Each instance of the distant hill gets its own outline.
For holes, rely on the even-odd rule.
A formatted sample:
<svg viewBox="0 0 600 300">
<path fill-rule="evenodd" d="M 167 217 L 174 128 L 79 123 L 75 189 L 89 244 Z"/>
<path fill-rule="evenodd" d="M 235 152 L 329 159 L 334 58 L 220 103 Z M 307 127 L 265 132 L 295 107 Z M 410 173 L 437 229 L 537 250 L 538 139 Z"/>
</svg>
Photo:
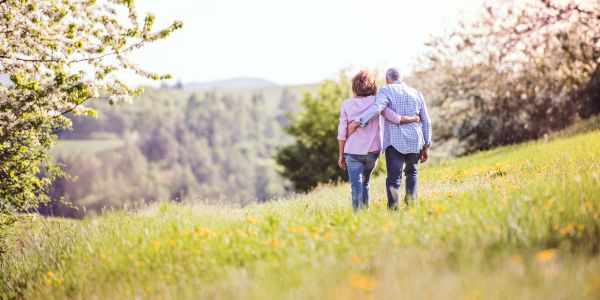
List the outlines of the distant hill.
<svg viewBox="0 0 600 300">
<path fill-rule="evenodd" d="M 266 88 L 278 86 L 278 84 L 264 79 L 256 78 L 234 78 L 230 79 L 220 80 L 215 81 L 203 82 L 197 82 L 187 83 L 183 84 L 182 88 L 186 90 L 202 91 L 213 90 L 243 89 L 252 88 Z"/>
</svg>

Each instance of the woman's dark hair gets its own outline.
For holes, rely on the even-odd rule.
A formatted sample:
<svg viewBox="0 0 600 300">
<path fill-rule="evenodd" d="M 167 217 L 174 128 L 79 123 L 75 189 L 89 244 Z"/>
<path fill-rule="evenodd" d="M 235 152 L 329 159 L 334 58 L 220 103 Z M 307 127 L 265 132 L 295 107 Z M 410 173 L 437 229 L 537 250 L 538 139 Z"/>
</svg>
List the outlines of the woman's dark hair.
<svg viewBox="0 0 600 300">
<path fill-rule="evenodd" d="M 363 97 L 376 95 L 377 91 L 377 86 L 375 80 L 371 74 L 365 71 L 361 71 L 352 78 L 352 89 L 356 97 L 357 96 L 363 96 Z"/>
</svg>

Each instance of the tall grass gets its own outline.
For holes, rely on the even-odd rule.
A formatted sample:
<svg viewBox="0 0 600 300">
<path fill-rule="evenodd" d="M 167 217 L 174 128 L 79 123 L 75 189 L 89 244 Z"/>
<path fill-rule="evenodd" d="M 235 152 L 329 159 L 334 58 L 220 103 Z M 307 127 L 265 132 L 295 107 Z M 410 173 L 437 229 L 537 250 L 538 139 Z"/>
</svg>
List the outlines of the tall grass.
<svg viewBox="0 0 600 300">
<path fill-rule="evenodd" d="M 599 299 L 600 291 L 600 131 L 582 135 L 501 148 L 440 164 L 421 166 L 418 206 L 389 213 L 385 208 L 384 177 L 372 181 L 373 207 L 368 211 L 352 214 L 348 184 L 321 186 L 311 193 L 288 200 L 242 208 L 163 203 L 137 211 L 115 212 L 81 221 L 35 218 L 18 222 L 8 234 L 7 243 L 9 247 L 0 260 L 0 294 L 5 298 L 168 298 L 324 299 L 402 298 L 569 299 L 580 298 Z"/>
</svg>

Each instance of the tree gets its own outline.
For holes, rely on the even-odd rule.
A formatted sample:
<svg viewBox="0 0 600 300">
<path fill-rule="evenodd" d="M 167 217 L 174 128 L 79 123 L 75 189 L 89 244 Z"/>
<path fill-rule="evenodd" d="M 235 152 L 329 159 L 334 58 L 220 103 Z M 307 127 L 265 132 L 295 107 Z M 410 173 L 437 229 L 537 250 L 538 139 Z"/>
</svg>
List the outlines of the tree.
<svg viewBox="0 0 600 300">
<path fill-rule="evenodd" d="M 40 0 L 0 0 L 0 74 L 9 74 L 12 85 L 0 86 L 0 214 L 29 210 L 48 201 L 47 189 L 52 180 L 63 173 L 49 158 L 48 151 L 56 142 L 55 131 L 71 127 L 71 122 L 64 114 L 95 116 L 95 111 L 83 104 L 91 98 L 107 99 L 110 103 L 130 100 L 144 91 L 140 89 L 133 89 L 119 79 L 119 72 L 125 70 L 131 71 L 141 76 L 156 80 L 167 79 L 171 76 L 152 73 L 137 66 L 128 59 L 128 54 L 148 44 L 167 37 L 182 26 L 181 22 L 173 22 L 170 26 L 157 31 L 153 30 L 155 16 L 149 13 L 141 20 L 138 16 L 132 0 L 84 1 L 66 0 L 62 1 Z M 128 15 L 128 21 L 123 20 L 123 14 Z"/>
<path fill-rule="evenodd" d="M 308 191 L 319 183 L 339 180 L 345 177 L 346 173 L 337 167 L 338 144 L 336 139 L 341 102 L 353 96 L 349 78 L 343 74 L 338 81 L 329 80 L 320 85 L 316 95 L 306 93 L 300 105 L 300 110 L 298 114 L 289 116 L 291 123 L 284 130 L 295 138 L 295 143 L 279 149 L 275 157 L 277 163 L 283 167 L 281 174 L 292 182 L 296 191 Z"/>
<path fill-rule="evenodd" d="M 461 147 L 455 148 L 458 155 L 502 145 L 538 138 L 549 132 L 563 128 L 578 120 L 600 112 L 600 101 L 597 84 L 593 84 L 592 76 L 598 76 L 598 63 L 600 59 L 600 3 L 593 1 L 529 0 L 525 1 L 487 1 L 483 8 L 481 18 L 473 23 L 463 24 L 451 34 L 434 38 L 428 45 L 428 51 L 418 65 L 422 67 L 415 73 L 417 88 L 427 92 L 433 106 L 443 113 L 445 121 L 434 124 L 438 139 L 444 141 L 457 140 Z"/>
</svg>

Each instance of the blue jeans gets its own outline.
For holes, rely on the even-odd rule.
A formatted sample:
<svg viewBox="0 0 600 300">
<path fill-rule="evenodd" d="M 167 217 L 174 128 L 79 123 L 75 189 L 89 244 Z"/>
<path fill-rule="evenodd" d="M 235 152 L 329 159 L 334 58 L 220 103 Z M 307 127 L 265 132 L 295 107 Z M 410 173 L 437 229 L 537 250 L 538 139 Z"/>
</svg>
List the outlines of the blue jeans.
<svg viewBox="0 0 600 300">
<path fill-rule="evenodd" d="M 388 204 L 388 209 L 394 210 L 398 209 L 399 190 L 402 180 L 402 173 L 403 169 L 406 178 L 405 187 L 406 192 L 404 200 L 407 207 L 410 202 L 415 202 L 417 198 L 417 181 L 418 169 L 417 165 L 421 154 L 413 153 L 404 154 L 399 152 L 392 146 L 388 146 L 385 151 L 387 172 L 386 185 Z"/>
<path fill-rule="evenodd" d="M 369 186 L 370 177 L 373 171 L 379 156 L 379 153 L 369 153 L 366 155 L 344 154 L 346 164 L 352 191 L 352 205 L 354 212 L 361 208 L 369 208 L 370 193 Z"/>
</svg>

